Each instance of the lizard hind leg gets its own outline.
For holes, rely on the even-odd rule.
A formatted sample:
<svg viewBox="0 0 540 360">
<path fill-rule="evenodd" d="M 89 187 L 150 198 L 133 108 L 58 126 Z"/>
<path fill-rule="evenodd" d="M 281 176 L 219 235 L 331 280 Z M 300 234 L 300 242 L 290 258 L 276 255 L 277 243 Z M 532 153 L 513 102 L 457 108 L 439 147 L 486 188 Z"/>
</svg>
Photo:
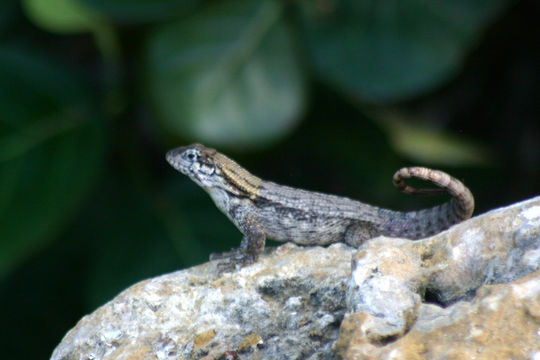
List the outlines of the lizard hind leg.
<svg viewBox="0 0 540 360">
<path fill-rule="evenodd" d="M 366 241 L 382 234 L 375 224 L 371 222 L 359 220 L 355 220 L 348 226 L 345 232 L 343 241 L 348 245 L 357 248 L 361 245 Z"/>
</svg>

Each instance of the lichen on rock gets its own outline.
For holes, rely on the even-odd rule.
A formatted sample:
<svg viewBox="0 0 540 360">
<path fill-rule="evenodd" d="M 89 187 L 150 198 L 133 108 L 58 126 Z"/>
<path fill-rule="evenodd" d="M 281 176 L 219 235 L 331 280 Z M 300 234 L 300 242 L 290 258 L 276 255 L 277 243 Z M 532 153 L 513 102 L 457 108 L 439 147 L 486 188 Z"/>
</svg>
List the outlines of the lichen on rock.
<svg viewBox="0 0 540 360">
<path fill-rule="evenodd" d="M 540 359 L 540 196 L 527 201 L 480 215 L 432 237 L 417 241 L 381 237 L 367 242 L 357 250 L 341 244 L 324 247 L 303 247 L 287 244 L 266 251 L 256 263 L 232 273 L 220 274 L 215 262 L 211 262 L 144 281 L 132 286 L 79 322 L 64 338 L 54 351 L 50 359 L 218 359 L 222 356 L 243 359 L 416 359 Z"/>
<path fill-rule="evenodd" d="M 487 285 L 481 287 L 472 301 L 460 301 L 446 308 L 431 304 L 422 304 L 419 308 L 418 315 L 415 322 L 405 335 L 386 342 L 384 346 L 370 340 L 365 332 L 370 330 L 365 326 L 367 314 L 358 312 L 346 315 L 341 327 L 340 336 L 334 348 L 343 358 L 352 360 L 369 359 L 465 359 L 487 360 L 498 359 L 529 359 L 534 360 L 540 358 L 540 270 L 523 278 L 507 284 Z"/>
<path fill-rule="evenodd" d="M 340 322 L 345 312 L 345 295 L 346 283 L 350 270 L 350 259 L 355 250 L 342 244 L 337 244 L 326 248 L 318 247 L 304 248 L 291 244 L 286 244 L 276 249 L 268 249 L 257 263 L 233 273 L 220 275 L 215 263 L 208 263 L 141 282 L 129 288 L 90 315 L 84 317 L 65 337 L 55 350 L 51 359 L 55 360 L 75 358 L 108 359 L 217 359 L 226 352 L 236 353 L 242 358 L 250 358 L 256 354 L 257 358 L 290 359 L 301 358 L 324 359 L 336 358 L 330 347 L 337 337 Z"/>
<path fill-rule="evenodd" d="M 447 306 L 459 300 L 469 300 L 474 297 L 478 288 L 483 285 L 509 282 L 540 269 L 540 262 L 535 262 L 540 245 L 540 199 L 536 198 L 507 208 L 492 211 L 455 226 L 449 230 L 423 240 L 417 241 L 381 237 L 366 243 L 353 258 L 352 273 L 347 292 L 347 301 L 349 312 L 363 312 L 367 314 L 362 324 L 365 341 L 373 343 L 395 338 L 404 335 L 416 321 L 419 307 L 426 294 L 441 306 Z"/>
</svg>

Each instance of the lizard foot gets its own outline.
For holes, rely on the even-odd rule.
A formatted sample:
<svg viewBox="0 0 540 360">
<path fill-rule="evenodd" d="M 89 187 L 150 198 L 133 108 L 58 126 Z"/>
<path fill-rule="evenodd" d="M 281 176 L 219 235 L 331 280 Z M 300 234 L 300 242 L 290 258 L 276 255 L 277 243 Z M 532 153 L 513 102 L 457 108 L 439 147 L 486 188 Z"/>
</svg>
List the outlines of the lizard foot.
<svg viewBox="0 0 540 360">
<path fill-rule="evenodd" d="M 209 256 L 211 261 L 220 260 L 217 264 L 217 266 L 221 273 L 226 272 L 231 272 L 246 266 L 253 264 L 255 261 L 254 257 L 250 254 L 237 250 L 233 250 L 228 252 L 220 253 L 213 253 Z"/>
</svg>

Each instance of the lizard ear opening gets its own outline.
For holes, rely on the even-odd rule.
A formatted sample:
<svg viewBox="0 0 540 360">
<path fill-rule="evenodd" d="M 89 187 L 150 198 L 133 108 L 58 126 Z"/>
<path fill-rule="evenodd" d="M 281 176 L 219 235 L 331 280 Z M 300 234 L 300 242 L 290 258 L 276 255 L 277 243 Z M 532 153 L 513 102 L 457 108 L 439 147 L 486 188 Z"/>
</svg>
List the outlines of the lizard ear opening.
<svg viewBox="0 0 540 360">
<path fill-rule="evenodd" d="M 200 171 L 206 175 L 208 176 L 213 175 L 215 171 L 215 167 L 213 164 L 207 163 L 203 163 L 200 168 Z"/>
</svg>

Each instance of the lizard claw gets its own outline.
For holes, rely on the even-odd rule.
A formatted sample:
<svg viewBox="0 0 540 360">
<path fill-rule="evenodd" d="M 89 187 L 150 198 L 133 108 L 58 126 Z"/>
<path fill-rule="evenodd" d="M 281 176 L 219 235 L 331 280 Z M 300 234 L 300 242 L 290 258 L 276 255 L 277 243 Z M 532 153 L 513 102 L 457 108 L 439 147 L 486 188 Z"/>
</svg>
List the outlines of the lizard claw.
<svg viewBox="0 0 540 360">
<path fill-rule="evenodd" d="M 235 252 L 233 249 L 232 251 L 230 251 L 219 253 L 211 253 L 209 257 L 210 261 L 224 259 L 234 256 Z"/>
<path fill-rule="evenodd" d="M 228 252 L 220 253 L 213 253 L 209 256 L 211 261 L 218 260 L 222 260 L 217 263 L 217 266 L 221 273 L 227 272 L 231 272 L 246 266 L 253 264 L 255 260 L 251 254 L 247 254 L 237 249 Z"/>
</svg>

